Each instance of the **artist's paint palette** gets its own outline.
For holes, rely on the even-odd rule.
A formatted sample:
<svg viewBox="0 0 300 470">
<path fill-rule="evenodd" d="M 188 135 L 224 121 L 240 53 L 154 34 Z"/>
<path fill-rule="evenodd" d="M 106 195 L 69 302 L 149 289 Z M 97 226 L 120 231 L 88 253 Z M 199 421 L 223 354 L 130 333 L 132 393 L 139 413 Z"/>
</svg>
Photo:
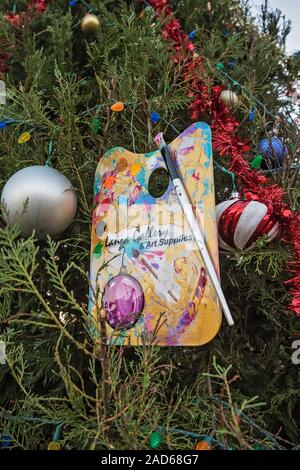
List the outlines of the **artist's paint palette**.
<svg viewBox="0 0 300 470">
<path fill-rule="evenodd" d="M 137 345 L 143 342 L 161 345 L 202 345 L 211 340 L 219 330 L 221 322 L 221 311 L 215 291 L 207 274 L 201 257 L 170 180 L 166 182 L 165 172 L 157 169 L 166 167 L 159 150 L 146 154 L 135 154 L 122 148 L 112 148 L 100 159 L 96 172 L 94 191 L 95 207 L 93 213 L 90 280 L 91 284 L 90 309 L 95 318 L 99 318 L 101 310 L 105 312 L 108 343 Z M 219 271 L 217 233 L 215 217 L 215 201 L 210 127 L 204 123 L 194 123 L 170 144 L 172 155 L 181 175 L 198 220 L 205 236 L 207 246 L 217 271 Z M 164 177 L 165 188 L 154 184 L 159 177 Z M 148 192 L 153 182 L 155 191 Z"/>
</svg>

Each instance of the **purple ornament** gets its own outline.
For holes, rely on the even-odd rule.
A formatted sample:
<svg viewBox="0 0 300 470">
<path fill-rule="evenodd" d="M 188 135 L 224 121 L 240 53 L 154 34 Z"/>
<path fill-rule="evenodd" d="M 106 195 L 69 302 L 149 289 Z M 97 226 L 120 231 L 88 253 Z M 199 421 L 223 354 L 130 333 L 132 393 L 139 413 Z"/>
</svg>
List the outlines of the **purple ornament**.
<svg viewBox="0 0 300 470">
<path fill-rule="evenodd" d="M 102 300 L 102 304 L 106 314 L 106 319 L 110 326 L 115 329 L 122 330 L 132 328 L 138 320 L 143 309 L 144 305 L 144 296 L 142 288 L 139 282 L 132 276 L 125 274 L 119 274 L 110 280 L 107 284 L 105 288 Z"/>
</svg>

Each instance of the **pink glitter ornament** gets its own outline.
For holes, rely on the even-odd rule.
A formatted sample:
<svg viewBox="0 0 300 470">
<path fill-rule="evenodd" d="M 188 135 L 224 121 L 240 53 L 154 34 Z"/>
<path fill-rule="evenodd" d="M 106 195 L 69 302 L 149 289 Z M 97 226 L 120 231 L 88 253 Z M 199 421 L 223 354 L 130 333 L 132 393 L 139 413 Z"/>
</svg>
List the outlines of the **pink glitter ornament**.
<svg viewBox="0 0 300 470">
<path fill-rule="evenodd" d="M 125 274 L 119 274 L 111 279 L 107 284 L 103 295 L 102 304 L 106 314 L 106 320 L 113 329 L 124 330 L 133 327 L 139 318 L 144 306 L 144 296 L 142 288 L 138 281 L 132 276 Z"/>
</svg>

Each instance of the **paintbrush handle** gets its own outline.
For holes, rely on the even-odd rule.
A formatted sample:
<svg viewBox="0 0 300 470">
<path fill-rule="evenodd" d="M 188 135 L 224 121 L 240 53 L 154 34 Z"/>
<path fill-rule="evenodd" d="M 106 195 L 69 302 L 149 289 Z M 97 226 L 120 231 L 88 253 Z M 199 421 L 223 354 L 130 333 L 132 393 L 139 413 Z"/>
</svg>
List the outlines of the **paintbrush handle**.
<svg viewBox="0 0 300 470">
<path fill-rule="evenodd" d="M 175 164 L 172 158 L 169 146 L 165 144 L 162 133 L 157 136 L 157 142 L 161 151 L 164 160 L 171 178 L 179 201 L 187 220 L 201 254 L 208 274 L 214 287 L 223 310 L 224 314 L 229 326 L 233 326 L 234 322 L 220 284 L 219 279 L 206 246 L 203 235 L 200 228 L 193 211 L 192 206 Z"/>
<path fill-rule="evenodd" d="M 179 201 L 187 220 L 191 230 L 194 236 L 195 241 L 201 253 L 207 272 L 216 291 L 218 297 L 223 309 L 224 314 L 229 325 L 232 326 L 234 322 L 224 295 L 220 285 L 219 280 L 217 275 L 213 264 L 205 243 L 204 238 L 197 221 L 193 211 L 192 206 L 183 184 L 179 177 L 175 178 L 172 178 L 173 184 Z"/>
</svg>

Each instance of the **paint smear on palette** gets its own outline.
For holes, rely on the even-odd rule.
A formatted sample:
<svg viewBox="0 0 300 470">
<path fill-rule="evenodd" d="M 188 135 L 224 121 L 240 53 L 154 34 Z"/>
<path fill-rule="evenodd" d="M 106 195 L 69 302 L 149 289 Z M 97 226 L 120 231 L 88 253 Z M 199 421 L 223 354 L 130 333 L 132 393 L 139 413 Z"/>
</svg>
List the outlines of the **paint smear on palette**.
<svg viewBox="0 0 300 470">
<path fill-rule="evenodd" d="M 128 166 L 128 162 L 127 162 L 126 158 L 121 158 L 117 163 L 116 167 L 118 172 L 122 172 L 126 170 Z"/>
<path fill-rule="evenodd" d="M 210 180 L 206 178 L 203 181 L 204 189 L 202 195 L 203 196 L 209 195 L 208 194 L 210 190 Z"/>
<path fill-rule="evenodd" d="M 116 180 L 116 176 L 113 174 L 109 175 L 105 176 L 103 182 L 103 187 L 107 189 L 111 189 L 114 184 Z"/>
<path fill-rule="evenodd" d="M 137 163 L 133 164 L 130 168 L 130 173 L 132 176 L 136 176 L 139 172 L 141 168 L 141 164 L 140 163 Z"/>
</svg>

